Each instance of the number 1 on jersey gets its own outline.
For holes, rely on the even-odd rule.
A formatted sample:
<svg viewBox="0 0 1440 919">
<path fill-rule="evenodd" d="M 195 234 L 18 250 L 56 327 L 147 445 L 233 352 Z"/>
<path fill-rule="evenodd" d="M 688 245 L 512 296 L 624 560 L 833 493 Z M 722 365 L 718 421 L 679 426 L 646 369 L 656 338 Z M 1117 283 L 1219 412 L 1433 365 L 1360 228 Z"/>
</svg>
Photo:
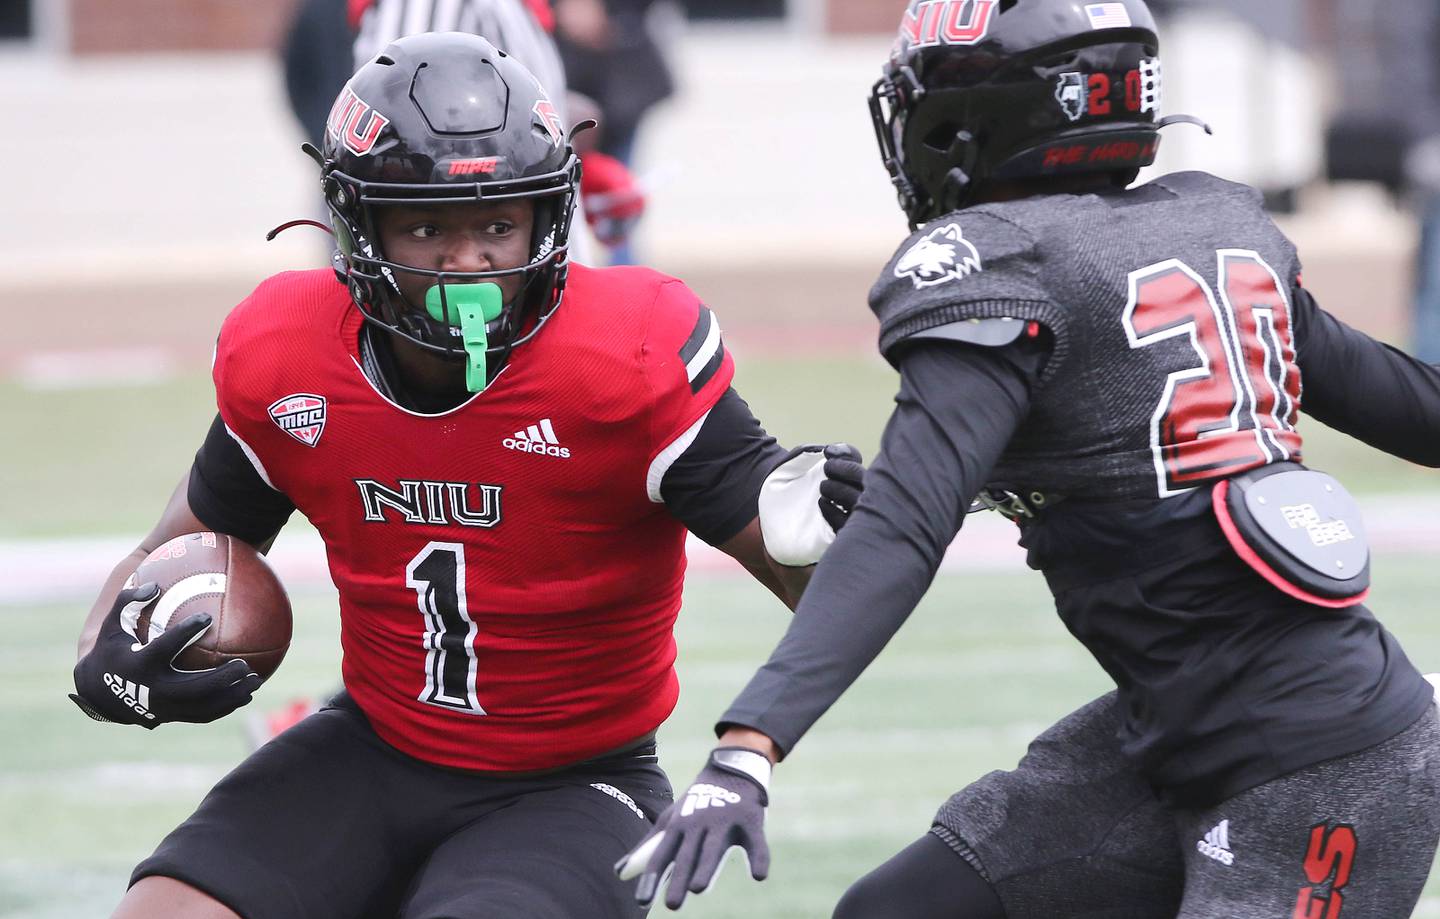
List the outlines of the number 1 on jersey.
<svg viewBox="0 0 1440 919">
<path fill-rule="evenodd" d="M 474 644 L 478 629 L 468 610 L 464 587 L 466 582 L 463 544 L 431 541 L 411 560 L 406 569 L 406 585 L 416 591 L 418 607 L 425 620 L 426 629 L 422 641 L 426 651 L 426 683 L 418 700 L 424 703 L 475 715 L 486 715 L 476 695 L 477 667 Z"/>
<path fill-rule="evenodd" d="M 1199 366 L 1172 372 L 1152 418 L 1151 439 L 1160 497 L 1175 495 L 1207 482 L 1273 462 L 1299 457 L 1301 438 L 1295 430 L 1300 390 L 1288 301 L 1273 270 L 1254 250 L 1226 249 L 1217 251 L 1219 298 L 1201 276 L 1180 260 L 1172 259 L 1132 272 L 1123 322 L 1132 350 L 1185 335 L 1199 359 Z"/>
</svg>

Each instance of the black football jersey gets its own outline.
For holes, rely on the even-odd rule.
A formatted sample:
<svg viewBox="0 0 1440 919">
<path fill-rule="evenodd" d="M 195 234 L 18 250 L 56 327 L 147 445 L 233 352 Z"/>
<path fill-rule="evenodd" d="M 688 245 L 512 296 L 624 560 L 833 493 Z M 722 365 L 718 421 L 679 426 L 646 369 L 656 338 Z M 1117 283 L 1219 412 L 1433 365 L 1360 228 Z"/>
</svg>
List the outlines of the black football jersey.
<svg viewBox="0 0 1440 919">
<path fill-rule="evenodd" d="M 1300 458 L 1302 440 L 1294 428 L 1301 392 L 1290 303 L 1301 270 L 1294 247 L 1263 212 L 1258 191 L 1202 173 L 1181 173 L 1118 194 L 1042 197 L 981 205 L 943 217 L 921 229 L 902 245 L 871 293 L 871 305 L 881 321 L 881 349 L 889 356 L 915 333 L 966 320 L 1007 317 L 1036 322 L 1053 334 L 1053 351 L 1026 419 L 991 476 L 991 486 L 1100 499 L 1168 497 L 1269 462 Z"/>
<path fill-rule="evenodd" d="M 1118 684 L 1123 715 L 1121 748 L 1175 800 L 1198 800 L 1234 792 L 1315 761 L 1382 740 L 1417 716 L 1430 692 L 1394 640 L 1363 606 L 1319 616 L 1260 582 L 1228 547 L 1211 513 L 1208 484 L 1269 463 L 1302 458 L 1296 427 L 1303 389 L 1297 342 L 1323 317 L 1299 286 L 1301 270 L 1295 248 L 1263 211 L 1258 191 L 1202 173 L 1181 173 L 1114 194 L 1042 197 L 987 204 L 953 213 L 919 230 L 901 246 L 871 293 L 885 355 L 896 361 L 916 335 L 951 323 L 1006 317 L 1040 324 L 1053 336 L 1053 351 L 1031 392 L 1028 409 L 987 477 L 989 486 L 1068 498 L 1020 527 L 1030 564 L 1045 573 L 1062 619 Z M 1330 661 L 1318 675 L 1313 661 Z"/>
<path fill-rule="evenodd" d="M 1169 801 L 1205 807 L 1298 768 L 1375 745 L 1404 729 L 1433 704 L 1433 690 L 1364 605 L 1326 611 L 1276 590 L 1233 551 L 1212 511 L 1210 483 L 1268 463 L 1301 458 L 1296 425 L 1304 374 L 1306 412 L 1370 445 L 1416 462 L 1440 466 L 1440 370 L 1379 343 L 1326 315 L 1303 288 L 1295 250 L 1264 213 L 1254 190 L 1195 172 L 1106 195 L 1058 196 L 979 205 L 936 220 L 903 243 L 872 292 L 884 353 L 900 371 L 900 389 L 863 497 L 815 573 L 779 646 L 719 722 L 762 730 L 787 752 L 881 650 L 928 589 L 972 499 L 986 483 L 1063 495 L 1019 527 L 1030 566 L 1044 572 L 1063 622 L 1114 680 L 1119 691 L 1119 749 Z M 1007 318 L 1038 328 L 966 324 Z"/>
</svg>

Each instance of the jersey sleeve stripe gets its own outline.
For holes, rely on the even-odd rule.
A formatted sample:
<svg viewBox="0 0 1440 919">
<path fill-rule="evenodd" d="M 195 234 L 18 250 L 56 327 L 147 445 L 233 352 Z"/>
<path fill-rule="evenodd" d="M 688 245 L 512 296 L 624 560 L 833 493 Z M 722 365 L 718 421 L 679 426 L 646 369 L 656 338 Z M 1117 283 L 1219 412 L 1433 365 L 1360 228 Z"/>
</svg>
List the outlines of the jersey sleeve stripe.
<svg viewBox="0 0 1440 919">
<path fill-rule="evenodd" d="M 226 432 L 237 444 L 264 483 L 271 488 L 278 491 L 269 476 L 258 456 L 246 442 L 227 424 L 225 428 Z"/>
<path fill-rule="evenodd" d="M 660 489 L 666 473 L 673 464 L 689 447 L 698 435 L 710 413 L 709 410 L 690 427 L 678 436 L 658 454 L 652 462 L 647 472 L 646 481 L 647 494 L 651 502 L 657 504 L 664 503 Z"/>
<path fill-rule="evenodd" d="M 696 323 L 686 341 L 682 344 L 679 354 L 682 361 L 688 366 L 699 353 L 708 339 L 715 321 L 712 311 L 702 304 Z"/>
<path fill-rule="evenodd" d="M 690 386 L 693 393 L 699 393 L 715 376 L 724 362 L 725 353 L 722 345 L 716 348 L 711 359 L 691 381 Z"/>
<path fill-rule="evenodd" d="M 722 354 L 721 333 L 718 321 L 707 308 L 703 313 L 709 324 L 702 341 L 689 354 L 685 353 L 690 349 L 689 341 L 681 353 L 681 359 L 685 361 L 687 379 L 691 384 L 692 390 L 697 391 L 702 384 L 696 382 L 708 369 L 713 375 L 713 369 L 710 365 Z"/>
</svg>

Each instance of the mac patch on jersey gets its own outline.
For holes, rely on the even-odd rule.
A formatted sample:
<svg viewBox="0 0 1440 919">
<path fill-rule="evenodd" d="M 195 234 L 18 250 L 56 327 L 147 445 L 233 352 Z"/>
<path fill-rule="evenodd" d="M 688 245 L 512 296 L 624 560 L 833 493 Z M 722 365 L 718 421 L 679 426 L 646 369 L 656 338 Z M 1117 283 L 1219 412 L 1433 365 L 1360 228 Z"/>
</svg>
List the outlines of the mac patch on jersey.
<svg viewBox="0 0 1440 919">
<path fill-rule="evenodd" d="M 268 407 L 268 415 L 280 429 L 307 446 L 316 447 L 323 432 L 326 420 L 326 397 L 308 393 L 295 393 L 277 400 Z"/>
</svg>

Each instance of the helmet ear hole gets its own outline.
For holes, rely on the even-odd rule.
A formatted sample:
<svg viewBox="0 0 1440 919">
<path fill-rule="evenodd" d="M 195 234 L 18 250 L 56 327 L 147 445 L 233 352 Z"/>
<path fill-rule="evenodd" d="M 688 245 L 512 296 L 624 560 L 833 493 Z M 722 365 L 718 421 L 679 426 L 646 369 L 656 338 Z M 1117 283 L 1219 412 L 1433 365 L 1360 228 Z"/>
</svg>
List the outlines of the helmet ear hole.
<svg viewBox="0 0 1440 919">
<path fill-rule="evenodd" d="M 951 150 L 959 132 L 958 126 L 952 123 L 944 122 L 931 129 L 924 137 L 922 143 L 931 150 L 940 154 L 948 154 Z"/>
</svg>

